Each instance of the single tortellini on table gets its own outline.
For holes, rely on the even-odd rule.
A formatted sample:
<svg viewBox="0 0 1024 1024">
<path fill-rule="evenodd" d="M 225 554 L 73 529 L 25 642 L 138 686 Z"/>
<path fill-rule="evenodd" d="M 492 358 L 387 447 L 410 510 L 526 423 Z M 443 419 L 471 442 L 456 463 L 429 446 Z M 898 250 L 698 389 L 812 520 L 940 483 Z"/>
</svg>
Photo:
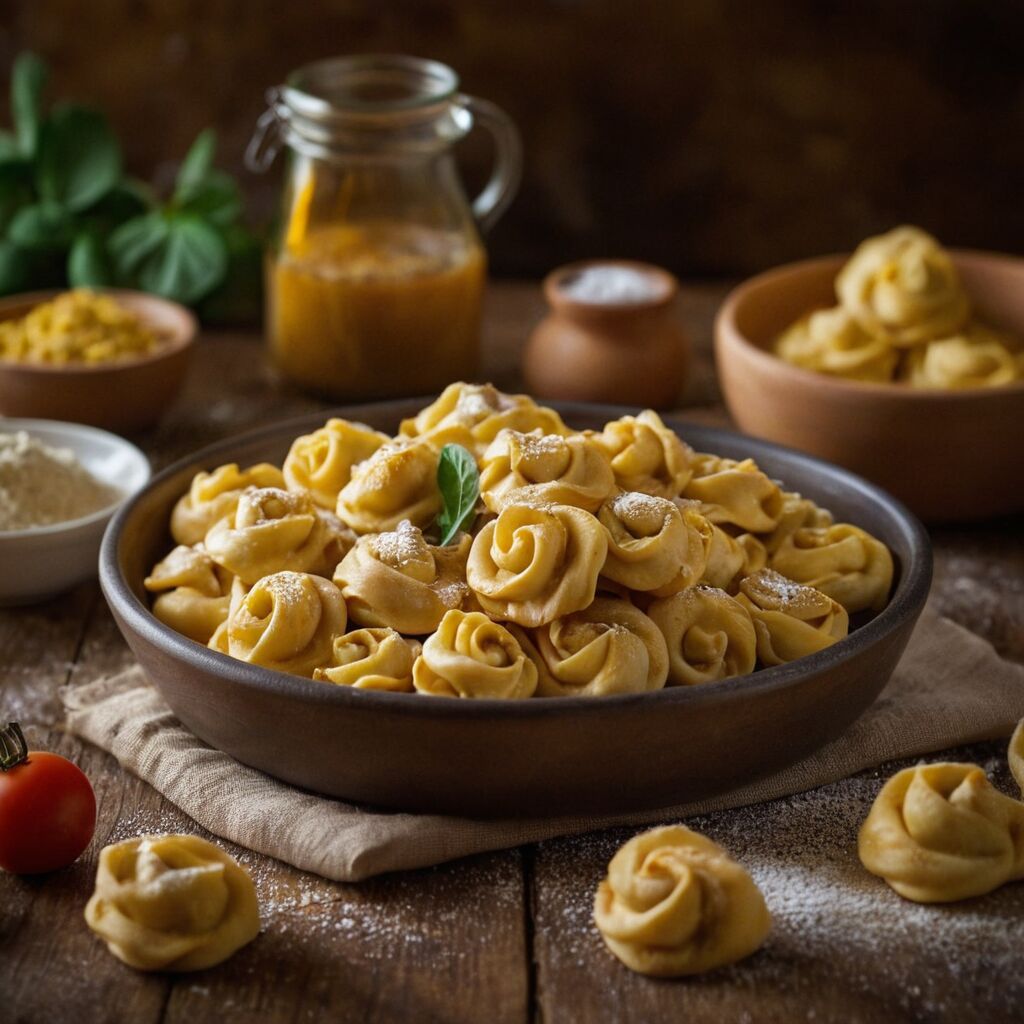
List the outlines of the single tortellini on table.
<svg viewBox="0 0 1024 1024">
<path fill-rule="evenodd" d="M 223 632 L 211 639 L 211 646 L 217 647 L 215 641 L 226 642 L 228 654 L 237 659 L 279 671 L 312 678 L 314 670 L 329 663 L 332 656 L 334 638 L 345 632 L 347 621 L 345 601 L 339 589 L 329 580 L 308 573 L 279 572 L 260 579 L 233 605 Z"/>
<path fill-rule="evenodd" d="M 462 607 L 470 593 L 466 578 L 466 564 L 472 540 L 463 533 L 457 543 L 444 547 L 428 544 L 420 529 L 405 520 L 393 531 L 362 536 L 337 567 L 333 580 L 343 591 L 351 620 L 365 626 L 389 626 L 405 634 L 424 635 L 435 631 L 447 611 Z"/>
<path fill-rule="evenodd" d="M 413 666 L 423 647 L 418 641 L 403 638 L 395 629 L 380 627 L 359 628 L 333 639 L 330 660 L 313 672 L 314 680 L 355 688 L 396 692 L 413 692 Z"/>
<path fill-rule="evenodd" d="M 482 613 L 453 610 L 446 613 L 436 632 L 427 639 L 413 667 L 413 680 L 416 691 L 427 695 L 469 698 L 524 699 L 533 696 L 537 686 L 537 669 L 509 630 Z"/>
<path fill-rule="evenodd" d="M 757 638 L 757 656 L 767 667 L 784 664 L 827 648 L 848 634 L 849 618 L 845 608 L 831 597 L 811 587 L 793 581 L 770 569 L 764 569 L 743 579 L 740 583 L 737 599 L 750 614 Z"/>
<path fill-rule="evenodd" d="M 438 451 L 426 443 L 398 441 L 386 444 L 376 450 L 373 455 L 353 468 L 350 481 L 339 492 L 336 509 L 338 516 L 358 534 L 381 533 L 394 530 L 404 519 L 423 529 L 433 522 L 442 506 L 441 494 L 437 485 Z"/>
<path fill-rule="evenodd" d="M 193 835 L 147 835 L 107 846 L 101 851 L 94 892 L 86 907 L 85 918 L 89 928 L 105 941 L 111 953 L 128 965 L 141 970 L 196 971 L 218 965 L 257 936 L 260 929 L 259 910 L 255 888 L 249 874 L 221 848 Z"/>
<path fill-rule="evenodd" d="M 604 577 L 629 589 L 664 596 L 694 585 L 704 574 L 711 546 L 713 529 L 707 519 L 691 508 L 682 509 L 671 500 L 639 492 L 622 492 L 604 503 L 598 511 L 598 519 L 608 534 L 608 551 L 602 571 Z"/>
<path fill-rule="evenodd" d="M 580 434 L 569 435 L 543 434 L 538 430 L 528 433 L 503 430 L 487 448 L 481 459 L 480 494 L 487 509 L 498 513 L 509 502 L 545 502 L 575 506 L 593 512 L 617 489 L 609 458 L 602 448 L 590 438 Z"/>
<path fill-rule="evenodd" d="M 950 256 L 931 235 L 916 227 L 904 226 L 863 241 L 836 278 L 836 291 L 841 305 L 871 333 L 885 335 L 897 346 L 910 346 L 932 338 L 952 335 L 964 325 L 970 312 L 968 297 Z"/>
<path fill-rule="evenodd" d="M 883 382 L 892 380 L 900 356 L 885 334 L 872 332 L 864 327 L 849 310 L 841 306 L 813 312 L 795 323 L 780 335 L 775 346 L 776 354 L 784 360 L 807 369 L 826 374 L 862 381 Z"/>
<path fill-rule="evenodd" d="M 666 639 L 668 658 L 668 681 L 670 685 L 695 685 L 747 674 L 754 670 L 757 656 L 757 641 L 754 626 L 749 613 L 743 605 L 722 590 L 703 584 L 653 602 L 646 612 Z"/>
<path fill-rule="evenodd" d="M 402 421 L 400 435 L 409 438 L 421 438 L 438 449 L 449 443 L 461 444 L 479 457 L 503 429 L 510 429 L 519 432 L 530 432 L 539 429 L 543 435 L 571 433 L 554 409 L 538 405 L 530 396 L 521 394 L 509 395 L 488 384 L 481 385 L 457 382 L 448 386 L 437 399 L 413 418 Z"/>
<path fill-rule="evenodd" d="M 858 853 L 865 868 L 882 878 L 901 896 L 919 903 L 949 902 L 985 894 L 1010 881 L 1024 878 L 1024 805 L 995 789 L 979 765 L 936 762 L 902 770 L 885 782 L 859 832 Z"/>
<path fill-rule="evenodd" d="M 286 491 L 278 488 L 250 488 L 242 493 L 233 514 L 214 525 L 206 536 L 205 547 L 214 560 L 247 584 L 252 584 L 266 575 L 281 571 L 304 572 L 330 576 L 355 539 L 351 532 L 332 514 L 316 507 L 307 493 Z"/>
<path fill-rule="evenodd" d="M 496 519 L 486 524 L 473 540 L 466 568 L 467 581 L 481 607 L 494 618 L 511 621 L 526 627 L 543 625 L 563 615 L 586 608 L 594 598 L 598 578 L 605 561 L 608 545 L 607 534 L 594 515 L 573 506 L 514 504 L 505 507 Z"/>
<path fill-rule="evenodd" d="M 212 526 L 233 514 L 242 493 L 248 488 L 285 487 L 284 476 L 279 468 L 262 462 L 242 471 L 235 462 L 221 466 L 210 472 L 201 471 L 195 475 L 188 490 L 177 502 L 172 512 L 170 526 L 172 536 L 177 544 L 191 546 L 201 543 Z"/>
<path fill-rule="evenodd" d="M 365 425 L 338 418 L 330 418 L 323 427 L 295 439 L 283 465 L 283 476 L 289 490 L 306 491 L 319 507 L 335 511 L 339 492 L 350 480 L 353 467 L 367 459 L 390 440 L 388 436 Z"/>
<path fill-rule="evenodd" d="M 635 417 L 628 415 L 606 424 L 602 432 L 593 435 L 594 439 L 608 453 L 617 484 L 621 489 L 672 498 L 680 494 L 691 477 L 693 451 L 662 420 L 653 410 L 645 410 Z"/>
<path fill-rule="evenodd" d="M 663 826 L 637 835 L 622 846 L 609 863 L 607 878 L 600 883 L 595 897 L 594 920 L 607 946 L 628 968 L 643 974 L 668 977 L 699 974 L 741 960 L 758 950 L 770 931 L 771 919 L 762 894 L 748 873 L 720 847 L 708 838 L 682 826 Z"/>
<path fill-rule="evenodd" d="M 205 644 L 228 616 L 233 575 L 216 563 L 204 548 L 179 545 L 154 567 L 143 583 L 147 590 L 157 595 L 152 606 L 153 613 L 160 621 L 193 640 Z"/>
<path fill-rule="evenodd" d="M 700 510 L 713 524 L 733 526 L 747 532 L 758 533 L 771 531 L 776 527 L 782 514 L 784 501 L 782 489 L 762 471 L 752 459 L 738 461 L 713 455 L 701 454 L 694 459 L 694 474 L 682 493 L 683 497 L 700 502 Z"/>
<path fill-rule="evenodd" d="M 980 325 L 968 325 L 958 334 L 933 340 L 915 347 L 906 353 L 900 376 L 912 387 L 929 388 L 956 389 L 1000 386 L 1024 379 L 1024 354 L 1011 344 L 1008 338 Z"/>
<path fill-rule="evenodd" d="M 877 612 L 884 608 L 891 590 L 894 570 L 893 560 L 888 548 L 861 528 L 845 523 L 838 523 L 824 527 L 804 527 L 797 530 L 784 540 L 771 557 L 770 567 L 790 579 L 811 586 L 839 602 L 850 614 L 867 609 Z"/>
<path fill-rule="evenodd" d="M 529 631 L 512 624 L 509 628 L 538 669 L 538 697 L 595 696 L 653 691 L 663 687 L 668 673 L 668 656 L 664 638 L 649 617 L 625 600 L 598 597 L 588 607 Z"/>
</svg>

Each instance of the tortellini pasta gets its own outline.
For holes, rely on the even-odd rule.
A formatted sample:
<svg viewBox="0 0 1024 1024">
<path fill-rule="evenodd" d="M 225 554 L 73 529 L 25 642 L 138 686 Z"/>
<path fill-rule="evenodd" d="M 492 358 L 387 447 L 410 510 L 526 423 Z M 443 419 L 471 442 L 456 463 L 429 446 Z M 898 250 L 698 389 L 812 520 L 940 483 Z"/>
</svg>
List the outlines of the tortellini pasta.
<svg viewBox="0 0 1024 1024">
<path fill-rule="evenodd" d="M 567 505 L 536 506 L 517 504 L 506 506 L 497 518 L 483 527 L 473 541 L 467 564 L 467 580 L 482 608 L 493 617 L 529 627 L 539 626 L 566 614 L 586 608 L 594 598 L 598 576 L 605 561 L 608 545 L 606 533 L 596 518 L 583 510 Z"/>
<path fill-rule="evenodd" d="M 532 696 L 537 686 L 537 668 L 508 629 L 482 613 L 453 610 L 447 612 L 436 632 L 424 642 L 422 652 L 413 665 L 413 679 L 416 690 L 427 695 L 475 698 L 524 699 Z"/>
<path fill-rule="evenodd" d="M 854 315 L 841 306 L 816 311 L 791 326 L 777 339 L 776 352 L 780 357 L 799 366 L 825 374 L 866 381 L 891 381 L 899 359 L 898 353 L 885 337 L 870 332 L 861 325 Z"/>
<path fill-rule="evenodd" d="M 901 896 L 920 903 L 948 902 L 985 894 L 1012 880 L 1024 878 L 1024 805 L 995 789 L 979 766 L 970 764 L 936 763 L 901 770 L 885 783 L 859 833 L 858 848 L 861 861 L 869 871 L 881 877 Z"/>
<path fill-rule="evenodd" d="M 847 635 L 849 623 L 848 614 L 841 604 L 816 589 L 795 582 L 770 569 L 764 569 L 741 580 L 738 600 L 751 616 L 757 639 L 757 656 L 766 665 L 781 665 L 824 649 Z"/>
<path fill-rule="evenodd" d="M 821 508 L 812 501 L 795 492 L 783 491 L 781 512 L 776 526 L 768 533 L 761 536 L 760 540 L 767 553 L 774 554 L 781 544 L 797 530 L 803 527 L 825 527 L 833 524 L 833 516 L 829 511 Z M 754 571 L 762 566 L 757 566 L 749 571 Z"/>
<path fill-rule="evenodd" d="M 232 607 L 224 632 L 228 654 L 240 660 L 295 675 L 311 677 L 315 669 L 328 664 L 332 654 L 334 638 L 345 631 L 347 616 L 344 598 L 336 586 L 328 580 L 306 573 L 283 571 L 262 578 Z"/>
<path fill-rule="evenodd" d="M 971 325 L 958 334 L 930 341 L 914 348 L 907 353 L 899 376 L 913 387 L 955 389 L 998 386 L 1011 383 L 1024 377 L 1024 354 L 1014 350 L 1006 337 L 979 325 Z"/>
<path fill-rule="evenodd" d="M 462 536 L 457 545 L 439 547 L 428 544 L 420 529 L 403 520 L 393 532 L 362 536 L 339 564 L 333 579 L 342 590 L 352 620 L 364 626 L 390 626 L 402 633 L 420 635 L 435 631 L 447 611 L 462 607 L 470 593 L 466 579 L 466 563 L 471 542 L 467 535 Z"/>
<path fill-rule="evenodd" d="M 260 928 L 258 901 L 251 877 L 236 861 L 214 844 L 191 835 L 150 835 L 107 846 L 101 851 L 94 892 L 86 907 L 85 918 L 89 928 L 105 941 L 111 953 L 128 965 L 141 970 L 194 971 L 218 965 L 257 936 Z"/>
<path fill-rule="evenodd" d="M 648 614 L 666 638 L 668 655 L 668 680 L 671 685 L 697 685 L 753 672 L 757 654 L 757 640 L 751 616 L 744 606 L 722 590 L 702 585 L 653 602 L 648 609 Z"/>
<path fill-rule="evenodd" d="M 877 611 L 884 607 L 891 589 L 894 568 L 891 555 L 886 546 L 865 531 L 850 524 L 841 523 L 819 528 L 800 528 L 786 538 L 771 557 L 769 566 L 790 579 L 806 584 L 835 599 L 851 614 L 866 609 Z"/>
<path fill-rule="evenodd" d="M 353 467 L 371 456 L 390 439 L 386 435 L 361 424 L 338 418 L 330 418 L 325 425 L 309 434 L 298 437 L 293 443 L 283 465 L 284 480 L 290 490 L 306 491 L 319 507 L 335 511 L 339 492 L 350 480 Z"/>
<path fill-rule="evenodd" d="M 295 493 L 276 488 L 251 488 L 242 493 L 233 514 L 217 523 L 206 536 L 205 547 L 215 561 L 248 585 L 269 574 L 283 570 L 329 576 L 352 543 L 353 537 L 333 515 L 317 508 L 306 493 Z"/>
<path fill-rule="evenodd" d="M 607 424 L 601 433 L 594 435 L 597 442 L 609 455 L 616 481 L 621 489 L 671 498 L 681 493 L 691 477 L 692 450 L 652 410 L 647 410 L 634 417 L 628 415 Z"/>
<path fill-rule="evenodd" d="M 585 610 L 572 613 L 531 631 L 514 626 L 509 627 L 539 670 L 538 695 L 542 697 L 593 696 L 652 691 L 664 686 L 668 670 L 668 657 L 664 638 L 649 617 L 625 600 L 597 597 Z"/>
<path fill-rule="evenodd" d="M 381 690 L 395 692 L 411 692 L 413 688 L 413 666 L 423 647 L 417 642 L 404 638 L 394 629 L 382 627 L 357 629 L 334 638 L 329 661 L 315 670 L 312 677 L 316 680 L 363 689 Z"/>
<path fill-rule="evenodd" d="M 754 535 L 746 533 L 734 537 L 719 526 L 712 525 L 711 530 L 711 540 L 704 572 L 699 582 L 735 594 L 739 579 L 767 565 L 767 552 L 762 542 Z"/>
<path fill-rule="evenodd" d="M 598 512 L 598 519 L 608 534 L 608 551 L 602 571 L 604 577 L 627 588 L 663 596 L 694 585 L 701 579 L 706 567 L 712 541 L 712 526 L 702 515 L 689 508 L 682 510 L 670 500 L 637 492 L 623 492 L 605 503 Z"/>
<path fill-rule="evenodd" d="M 608 949 L 629 968 L 640 973 L 658 976 L 681 976 L 702 973 L 747 957 L 762 945 L 770 930 L 771 920 L 763 896 L 747 872 L 713 841 L 682 826 L 664 826 L 639 834 L 622 846 L 610 862 L 607 877 L 598 887 L 594 905 L 594 919 Z"/>
<path fill-rule="evenodd" d="M 530 433 L 503 430 L 486 450 L 481 460 L 480 491 L 483 502 L 492 512 L 500 512 L 506 503 L 543 502 L 571 505 L 593 512 L 617 489 L 608 455 L 591 439 L 579 434 L 566 437 L 556 434 L 543 434 L 539 428 Z"/>
<path fill-rule="evenodd" d="M 694 462 L 694 475 L 683 492 L 684 497 L 700 502 L 700 509 L 709 521 L 717 525 L 727 524 L 749 532 L 768 532 L 775 528 L 782 514 L 784 499 L 780 487 L 763 473 L 752 459 L 738 461 L 712 456 L 700 455 Z"/>
<path fill-rule="evenodd" d="M 211 472 L 200 472 L 195 475 L 188 491 L 177 502 L 172 512 L 170 529 L 175 542 L 180 545 L 193 546 L 202 542 L 211 527 L 220 520 L 233 514 L 242 493 L 248 488 L 285 487 L 285 481 L 281 469 L 266 463 L 257 464 L 241 471 L 237 464 L 231 463 L 219 467 Z"/>
<path fill-rule="evenodd" d="M 358 534 L 392 531 L 405 519 L 422 528 L 433 522 L 441 508 L 441 497 L 436 484 L 438 452 L 424 442 L 394 442 L 382 446 L 369 458 L 353 468 L 350 481 L 339 491 L 336 514 Z"/>
<path fill-rule="evenodd" d="M 202 547 L 190 547 L 179 545 L 154 567 L 151 573 L 144 581 L 146 589 L 157 595 L 153 603 L 153 614 L 171 628 L 204 645 L 228 616 L 232 575 L 218 565 Z"/>
</svg>

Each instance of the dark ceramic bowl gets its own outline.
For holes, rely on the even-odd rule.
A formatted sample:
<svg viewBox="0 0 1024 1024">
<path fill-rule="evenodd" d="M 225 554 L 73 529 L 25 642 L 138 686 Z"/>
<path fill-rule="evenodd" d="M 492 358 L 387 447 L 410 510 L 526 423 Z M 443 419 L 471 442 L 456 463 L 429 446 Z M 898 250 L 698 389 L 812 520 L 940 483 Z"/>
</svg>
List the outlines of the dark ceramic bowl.
<svg viewBox="0 0 1024 1024">
<path fill-rule="evenodd" d="M 288 782 L 329 795 L 388 808 L 469 815 L 535 815 L 618 811 L 670 805 L 722 792 L 779 770 L 835 739 L 874 701 L 897 663 L 925 601 L 931 578 L 931 547 L 922 526 L 900 503 L 864 480 L 806 455 L 725 431 L 666 420 L 695 447 L 738 458 L 752 456 L 771 475 L 881 538 L 893 551 L 898 569 L 893 595 L 886 609 L 829 649 L 790 664 L 711 684 L 604 698 L 535 699 L 526 701 L 460 700 L 358 690 L 318 683 L 244 663 L 198 645 L 158 621 L 150 612 L 142 581 L 148 570 L 172 546 L 166 525 L 173 505 L 197 472 L 228 462 L 282 461 L 293 438 L 320 425 L 328 416 L 321 412 L 219 443 L 162 471 L 114 517 L 105 535 L 100 562 L 101 584 L 117 622 L 143 667 L 182 722 L 210 745 Z M 346 408 L 335 413 L 393 432 L 425 399 Z M 570 425 L 595 428 L 627 411 L 613 406 L 556 405 Z"/>
</svg>

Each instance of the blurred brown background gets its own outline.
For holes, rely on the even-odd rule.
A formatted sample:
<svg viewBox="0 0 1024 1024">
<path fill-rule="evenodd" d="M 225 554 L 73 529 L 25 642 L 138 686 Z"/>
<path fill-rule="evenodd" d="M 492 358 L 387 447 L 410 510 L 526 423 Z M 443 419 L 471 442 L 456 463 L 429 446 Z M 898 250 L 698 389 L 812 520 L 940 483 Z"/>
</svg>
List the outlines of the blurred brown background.
<svg viewBox="0 0 1024 1024">
<path fill-rule="evenodd" d="M 17 50 L 30 46 L 54 66 L 54 94 L 106 107 L 125 141 L 131 171 L 165 179 L 199 128 L 213 123 L 221 134 L 221 163 L 242 175 L 256 217 L 270 215 L 277 175 L 260 179 L 242 172 L 242 154 L 267 88 L 303 62 L 345 52 L 400 51 L 441 59 L 459 70 L 465 90 L 499 102 L 519 124 L 524 138 L 527 170 L 521 195 L 490 240 L 493 268 L 498 274 L 537 275 L 572 257 L 612 255 L 651 259 L 691 277 L 743 273 L 796 257 L 849 247 L 865 235 L 904 221 L 922 224 L 950 244 L 1024 251 L 1024 3 L 983 0 L 862 0 L 858 2 L 699 0 L 275 0 L 3 0 L 0 60 L 5 75 Z M 480 181 L 488 158 L 485 145 L 466 143 L 467 180 Z"/>
</svg>

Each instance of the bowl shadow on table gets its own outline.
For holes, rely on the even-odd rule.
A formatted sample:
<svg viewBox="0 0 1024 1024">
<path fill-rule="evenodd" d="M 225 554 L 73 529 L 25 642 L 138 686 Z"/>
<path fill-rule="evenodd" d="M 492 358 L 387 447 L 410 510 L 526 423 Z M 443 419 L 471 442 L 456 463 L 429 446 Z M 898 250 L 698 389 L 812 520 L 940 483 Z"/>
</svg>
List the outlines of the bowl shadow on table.
<svg viewBox="0 0 1024 1024">
<path fill-rule="evenodd" d="M 305 789 L 383 808 L 489 817 L 619 812 L 672 805 L 727 791 L 789 765 L 841 734 L 875 699 L 898 661 L 927 595 L 932 556 L 925 531 L 898 503 L 862 480 L 794 452 L 711 428 L 671 422 L 695 447 L 732 457 L 755 456 L 768 472 L 883 539 L 894 552 L 899 568 L 890 606 L 843 641 L 799 662 L 702 687 L 673 687 L 651 694 L 515 702 L 435 700 L 412 694 L 384 694 L 334 687 L 248 665 L 197 645 L 157 621 L 149 611 L 141 579 L 171 545 L 166 526 L 171 508 L 196 471 L 230 461 L 282 460 L 293 437 L 317 427 L 328 414 L 318 413 L 219 444 L 162 472 L 111 524 L 101 557 L 101 583 L 118 625 L 144 668 L 182 722 L 203 740 L 239 760 Z M 390 431 L 425 401 L 413 400 L 340 410 L 344 414 Z M 622 414 L 621 408 L 561 405 L 568 423 L 593 427 Z"/>
</svg>

